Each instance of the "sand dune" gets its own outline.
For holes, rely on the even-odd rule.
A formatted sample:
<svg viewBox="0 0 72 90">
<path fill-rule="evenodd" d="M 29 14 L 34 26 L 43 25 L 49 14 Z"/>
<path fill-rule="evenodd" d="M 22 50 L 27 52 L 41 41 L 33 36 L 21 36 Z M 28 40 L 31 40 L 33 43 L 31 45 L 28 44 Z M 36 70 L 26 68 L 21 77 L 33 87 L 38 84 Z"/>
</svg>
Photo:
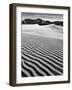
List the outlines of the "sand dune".
<svg viewBox="0 0 72 90">
<path fill-rule="evenodd" d="M 36 35 L 40 36 L 53 38 L 60 39 L 62 40 L 63 38 L 63 27 L 55 25 L 49 25 L 45 26 L 31 25 L 22 25 L 22 33 L 34 35 Z"/>
<path fill-rule="evenodd" d="M 56 39 L 45 37 L 35 35 L 31 35 L 22 33 L 22 37 L 21 50 L 21 63 L 22 61 L 21 66 L 22 64 L 21 73 L 22 77 L 27 77 L 42 76 L 49 76 L 58 75 L 62 75 L 63 73 L 63 41 L 58 39 Z"/>
</svg>

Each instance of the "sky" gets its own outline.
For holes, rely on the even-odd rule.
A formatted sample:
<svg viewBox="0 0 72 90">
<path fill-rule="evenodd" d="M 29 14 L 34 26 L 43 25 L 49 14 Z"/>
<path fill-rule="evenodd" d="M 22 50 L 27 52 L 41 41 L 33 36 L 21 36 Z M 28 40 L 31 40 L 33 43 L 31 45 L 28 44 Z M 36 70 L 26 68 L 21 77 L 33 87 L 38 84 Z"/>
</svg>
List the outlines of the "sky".
<svg viewBox="0 0 72 90">
<path fill-rule="evenodd" d="M 22 12 L 21 15 L 21 19 L 23 20 L 27 18 L 34 19 L 40 18 L 40 19 L 53 21 L 59 21 L 57 20 L 62 21 L 63 21 L 63 14 L 50 14 L 38 13 L 26 13 Z"/>
</svg>

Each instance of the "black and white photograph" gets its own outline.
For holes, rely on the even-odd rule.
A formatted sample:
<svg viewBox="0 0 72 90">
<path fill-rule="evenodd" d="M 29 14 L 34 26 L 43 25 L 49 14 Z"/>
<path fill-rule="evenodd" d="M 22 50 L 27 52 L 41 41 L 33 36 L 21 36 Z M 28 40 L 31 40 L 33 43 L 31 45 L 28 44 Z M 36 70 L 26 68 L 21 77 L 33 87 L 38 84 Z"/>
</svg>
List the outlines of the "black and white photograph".
<svg viewBox="0 0 72 90">
<path fill-rule="evenodd" d="M 29 77 L 46 76 L 52 76 L 63 75 L 63 14 L 44 14 L 40 13 L 42 14 L 36 13 L 26 13 L 22 12 L 21 15 L 21 76 L 24 77 Z"/>
<path fill-rule="evenodd" d="M 11 4 L 10 7 L 10 85 L 13 86 L 20 86 L 35 85 L 54 84 L 65 83 L 69 83 L 70 81 L 70 7 L 60 6 L 39 5 L 25 4 Z"/>
</svg>

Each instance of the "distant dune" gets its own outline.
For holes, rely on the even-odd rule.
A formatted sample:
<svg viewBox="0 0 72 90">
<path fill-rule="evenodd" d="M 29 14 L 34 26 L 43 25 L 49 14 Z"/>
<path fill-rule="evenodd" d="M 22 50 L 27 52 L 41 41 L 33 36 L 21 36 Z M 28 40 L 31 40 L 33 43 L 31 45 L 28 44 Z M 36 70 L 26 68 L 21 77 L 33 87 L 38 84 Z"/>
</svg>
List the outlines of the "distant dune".
<svg viewBox="0 0 72 90">
<path fill-rule="evenodd" d="M 21 29 L 22 27 L 22 33 L 34 35 L 36 35 L 40 36 L 53 38 L 60 39 L 62 40 L 63 38 L 63 27 L 56 25 L 51 24 L 51 25 L 44 26 L 40 26 L 36 24 L 37 25 L 22 25 Z"/>
</svg>

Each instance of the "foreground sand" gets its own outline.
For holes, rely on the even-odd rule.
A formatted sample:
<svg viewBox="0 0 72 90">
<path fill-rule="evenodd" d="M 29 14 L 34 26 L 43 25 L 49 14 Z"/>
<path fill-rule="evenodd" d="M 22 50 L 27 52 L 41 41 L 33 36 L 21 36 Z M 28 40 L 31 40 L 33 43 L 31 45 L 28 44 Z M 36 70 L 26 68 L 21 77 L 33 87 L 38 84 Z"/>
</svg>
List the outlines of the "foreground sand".
<svg viewBox="0 0 72 90">
<path fill-rule="evenodd" d="M 44 37 L 36 35 L 31 35 L 22 33 L 21 38 L 21 54 L 22 58 L 21 60 L 22 64 L 21 73 L 22 77 L 42 76 L 47 76 L 58 75 L 62 75 L 63 73 L 63 41 L 59 39 L 55 39 L 47 37 Z"/>
</svg>

